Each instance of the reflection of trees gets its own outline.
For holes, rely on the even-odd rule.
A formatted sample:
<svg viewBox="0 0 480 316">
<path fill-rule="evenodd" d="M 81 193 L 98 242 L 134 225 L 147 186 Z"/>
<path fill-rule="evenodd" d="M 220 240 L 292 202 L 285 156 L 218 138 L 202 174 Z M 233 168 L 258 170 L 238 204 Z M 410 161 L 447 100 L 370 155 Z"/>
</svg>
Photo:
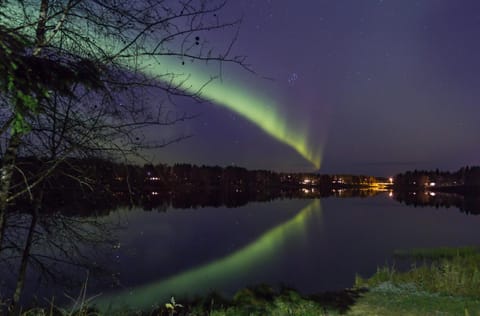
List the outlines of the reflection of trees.
<svg viewBox="0 0 480 316">
<path fill-rule="evenodd" d="M 480 196 L 475 194 L 441 193 L 443 192 L 415 191 L 399 191 L 394 194 L 396 200 L 407 205 L 423 207 L 430 206 L 428 207 L 445 208 L 456 207 L 462 212 L 469 214 L 480 214 Z"/>
<path fill-rule="evenodd" d="M 331 195 L 340 198 L 365 198 L 374 196 L 383 193 L 383 191 L 372 189 L 359 188 L 357 189 L 349 189 L 339 188 L 337 189 L 333 189 L 329 195 Z"/>
<path fill-rule="evenodd" d="M 93 192 L 77 190 L 67 190 L 61 192 L 57 189 L 45 192 L 43 199 L 45 207 L 42 212 L 55 213 L 60 213 L 66 216 L 88 217 L 93 216 L 105 216 L 121 207 L 130 207 L 134 206 L 142 208 L 147 211 L 155 210 L 160 211 L 165 211 L 169 208 L 182 209 L 209 207 L 239 207 L 251 202 L 267 202 L 279 199 L 315 199 L 333 196 L 339 198 L 349 198 L 353 197 L 366 198 L 382 193 L 378 191 L 361 189 L 356 190 L 340 189 L 332 190 L 328 188 L 318 190 L 293 187 L 280 187 L 257 190 L 240 191 L 234 188 L 226 187 L 215 187 L 211 188 L 199 188 L 195 190 L 179 188 L 175 191 L 138 191 L 132 196 L 126 192 Z M 23 203 L 20 199 L 15 207 L 27 210 L 29 206 L 29 200 Z"/>
<path fill-rule="evenodd" d="M 8 222 L 9 224 L 5 232 L 5 246 L 0 256 L 0 271 L 10 271 L 7 277 L 3 272 L 1 277 L 6 277 L 2 286 L 6 288 L 1 293 L 9 293 L 11 309 L 15 309 L 19 302 L 22 291 L 27 281 L 34 282 L 39 286 L 43 284 L 59 284 L 69 288 L 78 289 L 80 284 L 85 281 L 87 272 L 94 275 L 96 279 L 102 279 L 105 269 L 102 258 L 106 258 L 114 242 L 112 238 L 115 227 L 93 217 L 86 217 L 82 218 L 69 216 L 57 213 L 47 215 L 34 210 L 31 215 L 21 214 L 9 214 Z M 31 279 L 33 275 L 38 276 L 36 281 Z M 47 296 L 40 299 L 49 299 Z"/>
</svg>

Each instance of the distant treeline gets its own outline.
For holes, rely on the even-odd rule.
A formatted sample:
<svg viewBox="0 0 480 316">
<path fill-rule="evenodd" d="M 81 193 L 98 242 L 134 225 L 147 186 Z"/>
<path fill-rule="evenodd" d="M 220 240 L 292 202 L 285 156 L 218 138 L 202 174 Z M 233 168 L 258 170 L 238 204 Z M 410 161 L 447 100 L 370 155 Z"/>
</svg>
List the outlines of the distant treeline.
<svg viewBox="0 0 480 316">
<path fill-rule="evenodd" d="M 480 167 L 476 166 L 471 167 L 467 166 L 462 168 L 455 172 L 451 172 L 441 171 L 437 169 L 433 171 L 419 170 L 409 171 L 396 175 L 394 182 L 396 190 L 422 190 L 454 192 L 467 194 L 480 192 Z"/>
<path fill-rule="evenodd" d="M 228 207 L 238 207 L 254 201 L 270 201 L 276 199 L 342 197 L 366 197 L 378 194 L 376 184 L 390 182 L 388 179 L 361 175 L 323 175 L 311 173 L 281 173 L 264 170 L 249 170 L 240 167 L 198 166 L 187 164 L 176 164 L 172 166 L 161 164 L 146 164 L 142 166 L 118 163 L 102 159 L 69 159 L 62 162 L 58 168 L 46 178 L 44 201 L 42 207 L 44 213 L 59 212 L 67 214 L 85 216 L 93 214 L 105 215 L 119 207 L 137 206 L 147 210 L 165 211 L 169 208 Z M 395 198 L 400 202 L 416 206 L 456 207 L 467 213 L 480 213 L 480 202 L 477 198 L 480 186 L 480 167 L 466 167 L 454 172 L 413 170 L 397 175 L 394 180 Z M 28 177 L 41 173 L 40 170 L 48 170 L 49 162 L 30 157 L 20 159 L 19 164 L 22 170 L 15 173 L 15 182 L 20 183 L 26 179 L 31 183 L 36 180 Z M 17 200 L 11 207 L 20 210 L 25 210 L 32 206 L 29 193 L 25 192 L 22 199 Z M 453 194 L 431 194 L 444 192 Z"/>
<path fill-rule="evenodd" d="M 176 164 L 172 166 L 161 164 L 154 165 L 146 164 L 142 166 L 129 164 L 118 163 L 102 159 L 77 159 L 71 158 L 60 163 L 55 169 L 54 173 L 48 174 L 47 181 L 48 189 L 63 188 L 83 188 L 97 191 L 126 192 L 160 191 L 193 190 L 197 191 L 221 188 L 237 191 L 256 191 L 268 188 L 296 188 L 300 187 L 333 188 L 339 188 L 353 186 L 370 186 L 380 181 L 386 181 L 386 179 L 381 179 L 370 176 L 356 175 L 322 175 L 315 173 L 281 173 L 265 170 L 248 170 L 242 167 L 230 166 L 226 167 L 183 164 Z M 43 169 L 48 170 L 48 161 L 30 157 L 19 159 L 19 171 L 15 175 L 15 183 L 22 183 L 31 176 L 41 174 Z M 34 181 L 34 178 L 27 181 Z"/>
<path fill-rule="evenodd" d="M 264 170 L 249 170 L 239 167 L 199 166 L 187 164 L 176 164 L 172 166 L 161 164 L 146 164 L 142 166 L 118 163 L 102 159 L 72 159 L 61 162 L 54 172 L 47 176 L 44 187 L 45 191 L 43 207 L 52 210 L 79 214 L 85 211 L 89 213 L 93 210 L 103 213 L 122 205 L 136 205 L 148 209 L 164 209 L 168 207 L 181 208 L 212 206 L 222 206 L 233 207 L 240 206 L 252 201 L 268 201 L 279 198 L 316 198 L 334 195 L 367 196 L 374 194 L 366 189 L 378 181 L 375 177 L 351 175 L 322 175 L 311 173 L 280 173 Z M 19 159 L 18 165 L 21 169 L 15 173 L 15 183 L 22 183 L 27 178 L 30 183 L 36 181 L 33 177 L 49 169 L 49 162 L 31 157 Z M 28 208 L 31 203 L 28 192 L 24 192 L 23 197 L 12 206 L 18 209 Z M 344 188 L 355 188 L 360 190 L 344 192 Z"/>
</svg>

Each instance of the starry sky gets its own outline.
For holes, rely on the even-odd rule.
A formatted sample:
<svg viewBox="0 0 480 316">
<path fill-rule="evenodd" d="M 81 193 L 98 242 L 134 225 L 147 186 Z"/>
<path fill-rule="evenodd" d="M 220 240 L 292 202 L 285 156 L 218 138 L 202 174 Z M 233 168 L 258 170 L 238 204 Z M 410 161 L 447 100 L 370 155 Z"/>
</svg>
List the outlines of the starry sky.
<svg viewBox="0 0 480 316">
<path fill-rule="evenodd" d="M 357 173 L 387 176 L 410 169 L 439 169 L 455 170 L 462 166 L 480 164 L 480 123 L 480 108 L 477 104 L 480 97 L 480 2 L 475 0 L 298 0 L 231 0 L 222 15 L 233 18 L 243 16 L 238 39 L 234 47 L 235 54 L 246 55 L 255 75 L 233 65 L 225 68 L 225 82 L 234 77 L 230 84 L 237 85 L 243 95 L 264 95 L 292 130 L 301 131 L 309 148 L 321 155 L 320 172 L 325 173 Z M 181 100 L 176 103 L 177 111 L 200 115 L 194 119 L 164 130 L 161 136 L 188 135 L 193 137 L 151 153 L 155 162 L 171 163 L 180 162 L 221 166 L 234 165 L 254 169 L 268 169 L 280 171 L 315 171 L 316 167 L 291 147 L 268 134 L 255 123 L 216 103 L 201 103 Z M 232 33 L 213 34 L 209 39 L 211 43 L 224 43 Z"/>
</svg>

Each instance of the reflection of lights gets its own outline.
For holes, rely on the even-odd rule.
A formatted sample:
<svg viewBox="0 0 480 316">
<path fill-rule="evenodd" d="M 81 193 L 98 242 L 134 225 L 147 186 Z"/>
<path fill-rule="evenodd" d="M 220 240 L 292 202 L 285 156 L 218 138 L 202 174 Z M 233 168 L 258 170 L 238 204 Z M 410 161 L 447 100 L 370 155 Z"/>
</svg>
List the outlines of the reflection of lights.
<svg viewBox="0 0 480 316">
<path fill-rule="evenodd" d="M 332 191 L 333 193 L 339 195 L 337 196 L 341 196 L 345 191 L 345 189 L 333 189 Z"/>
<path fill-rule="evenodd" d="M 393 191 L 390 191 L 388 194 L 389 197 L 393 197 Z"/>
<path fill-rule="evenodd" d="M 434 192 L 429 192 L 429 195 L 432 196 L 436 196 L 436 193 Z"/>
</svg>

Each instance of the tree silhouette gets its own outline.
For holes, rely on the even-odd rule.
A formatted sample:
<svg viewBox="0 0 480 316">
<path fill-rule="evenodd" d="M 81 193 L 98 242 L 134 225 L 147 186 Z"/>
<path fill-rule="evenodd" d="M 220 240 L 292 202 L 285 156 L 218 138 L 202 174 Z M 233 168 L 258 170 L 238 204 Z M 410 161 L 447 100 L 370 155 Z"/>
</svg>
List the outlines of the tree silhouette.
<svg viewBox="0 0 480 316">
<path fill-rule="evenodd" d="M 226 20 L 221 18 L 222 12 L 227 4 L 227 0 L 188 0 L 183 2 L 160 0 L 126 1 L 104 0 L 42 0 L 38 3 L 23 1 L 0 1 L 0 55 L 2 62 L 0 69 L 0 120 L 2 144 L 0 178 L 0 252 L 3 246 L 3 237 L 5 233 L 8 204 L 24 194 L 29 196 L 34 210 L 40 210 L 34 205 L 41 205 L 45 182 L 56 172 L 63 172 L 57 167 L 73 161 L 67 158 L 103 157 L 128 160 L 142 154 L 142 150 L 160 147 L 184 138 L 183 134 L 168 140 L 148 141 L 144 131 L 156 126 L 168 126 L 192 117 L 165 110 L 163 104 L 178 96 L 201 100 L 201 89 L 190 90 L 188 68 L 177 74 L 166 70 L 155 75 L 145 73 L 146 66 L 138 61 L 145 57 L 161 70 L 165 57 L 181 65 L 194 62 L 212 64 L 235 63 L 248 70 L 243 56 L 230 56 L 240 20 Z M 35 173 L 26 174 L 16 162 L 19 155 L 29 155 L 42 158 Z M 223 31 L 232 28 L 231 41 L 215 50 L 208 40 L 208 32 Z M 88 188 L 89 180 L 79 173 L 69 175 Z M 32 225 L 36 226 L 38 214 L 32 212 Z M 20 174 L 19 181 L 12 183 L 14 172 Z M 77 166 L 70 164 L 71 170 L 78 170 Z"/>
</svg>

